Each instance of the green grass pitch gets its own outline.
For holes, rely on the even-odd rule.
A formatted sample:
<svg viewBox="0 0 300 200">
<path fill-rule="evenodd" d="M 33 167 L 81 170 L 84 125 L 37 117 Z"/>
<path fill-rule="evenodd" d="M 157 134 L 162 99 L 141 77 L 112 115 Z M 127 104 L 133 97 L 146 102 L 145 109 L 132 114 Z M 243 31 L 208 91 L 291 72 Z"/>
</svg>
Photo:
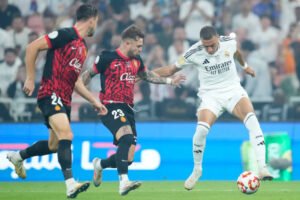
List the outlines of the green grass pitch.
<svg viewBox="0 0 300 200">
<path fill-rule="evenodd" d="M 183 182 L 171 182 L 167 181 L 155 182 L 151 182 L 145 181 L 139 189 L 133 191 L 126 196 L 119 196 L 118 191 L 118 182 L 103 182 L 99 188 L 96 188 L 91 184 L 90 188 L 85 192 L 78 195 L 76 199 L 83 200 L 154 200 L 245 200 L 243 199 L 252 200 L 300 200 L 300 182 L 262 182 L 260 187 L 257 193 L 250 195 L 245 195 L 238 191 L 235 181 L 200 181 L 193 191 L 186 191 L 183 187 Z M 66 199 L 64 182 L 0 182 L 0 200 L 53 200 Z"/>
</svg>

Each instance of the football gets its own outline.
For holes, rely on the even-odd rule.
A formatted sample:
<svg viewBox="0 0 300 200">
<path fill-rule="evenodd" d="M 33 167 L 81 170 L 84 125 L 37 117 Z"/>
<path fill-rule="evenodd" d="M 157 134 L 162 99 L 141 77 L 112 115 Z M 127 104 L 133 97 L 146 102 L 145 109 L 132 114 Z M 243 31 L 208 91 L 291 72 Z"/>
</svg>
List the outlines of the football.
<svg viewBox="0 0 300 200">
<path fill-rule="evenodd" d="M 238 188 L 242 193 L 247 194 L 251 194 L 255 193 L 258 189 L 260 185 L 260 181 L 257 175 L 250 171 L 246 171 L 242 173 L 241 173 L 237 180 L 237 184 Z"/>
</svg>

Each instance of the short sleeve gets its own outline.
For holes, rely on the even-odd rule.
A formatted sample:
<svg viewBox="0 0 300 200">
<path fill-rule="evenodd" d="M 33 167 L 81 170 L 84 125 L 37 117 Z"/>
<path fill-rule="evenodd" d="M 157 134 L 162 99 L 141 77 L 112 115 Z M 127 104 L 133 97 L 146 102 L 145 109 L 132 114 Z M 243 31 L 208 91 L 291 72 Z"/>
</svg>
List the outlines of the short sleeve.
<svg viewBox="0 0 300 200">
<path fill-rule="evenodd" d="M 138 57 L 138 60 L 140 64 L 139 67 L 138 72 L 142 72 L 146 71 L 146 66 L 144 64 L 142 59 L 140 58 L 142 57 Z"/>
<path fill-rule="evenodd" d="M 180 56 L 175 63 L 175 66 L 178 68 L 184 68 L 188 66 L 190 66 L 194 64 L 190 59 L 190 55 L 189 57 L 187 53 L 185 54 Z"/>
<path fill-rule="evenodd" d="M 226 36 L 221 36 L 220 39 L 221 42 L 224 42 L 224 44 L 226 47 L 226 49 L 233 53 L 235 53 L 237 50 L 237 44 L 236 37 L 235 33 L 231 33 L 230 35 Z"/>
<path fill-rule="evenodd" d="M 237 42 L 234 38 L 233 40 L 229 41 L 229 43 L 228 47 L 231 52 L 235 53 L 237 50 Z"/>
<path fill-rule="evenodd" d="M 47 39 L 48 47 L 51 49 L 55 49 L 60 48 L 64 46 L 68 43 L 72 41 L 73 40 L 78 39 L 78 38 L 77 34 L 73 28 L 69 28 L 67 29 L 62 29 L 54 31 L 46 35 L 45 36 L 46 41 Z"/>
<path fill-rule="evenodd" d="M 108 59 L 105 52 L 102 52 L 101 54 L 96 57 L 93 67 L 93 71 L 98 74 L 99 73 L 104 73 L 104 72 L 107 67 Z"/>
</svg>

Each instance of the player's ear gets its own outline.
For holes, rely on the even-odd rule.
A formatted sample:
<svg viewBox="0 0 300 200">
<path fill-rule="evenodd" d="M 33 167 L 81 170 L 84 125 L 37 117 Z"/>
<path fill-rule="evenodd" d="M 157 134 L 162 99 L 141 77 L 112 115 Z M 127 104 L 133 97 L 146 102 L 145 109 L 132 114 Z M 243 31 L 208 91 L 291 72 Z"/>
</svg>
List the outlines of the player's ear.
<svg viewBox="0 0 300 200">
<path fill-rule="evenodd" d="M 125 41 L 126 45 L 130 45 L 131 43 L 132 42 L 128 39 L 126 40 Z"/>
</svg>

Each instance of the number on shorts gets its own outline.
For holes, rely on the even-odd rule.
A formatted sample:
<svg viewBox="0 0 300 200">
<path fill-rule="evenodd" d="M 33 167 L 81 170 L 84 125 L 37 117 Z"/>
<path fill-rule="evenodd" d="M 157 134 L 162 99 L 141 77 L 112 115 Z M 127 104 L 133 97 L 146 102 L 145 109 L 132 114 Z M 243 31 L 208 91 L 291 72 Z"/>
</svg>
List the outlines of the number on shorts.
<svg viewBox="0 0 300 200">
<path fill-rule="evenodd" d="M 114 110 L 113 109 L 112 114 L 114 117 L 114 119 L 118 119 L 120 117 L 126 116 L 125 115 L 121 109 L 116 109 L 118 110 Z"/>
<path fill-rule="evenodd" d="M 57 105 L 57 104 L 61 106 L 62 108 L 63 106 L 63 105 L 61 101 L 61 99 L 62 98 L 58 97 L 54 92 L 51 97 L 52 101 L 51 104 L 53 105 Z"/>
</svg>

